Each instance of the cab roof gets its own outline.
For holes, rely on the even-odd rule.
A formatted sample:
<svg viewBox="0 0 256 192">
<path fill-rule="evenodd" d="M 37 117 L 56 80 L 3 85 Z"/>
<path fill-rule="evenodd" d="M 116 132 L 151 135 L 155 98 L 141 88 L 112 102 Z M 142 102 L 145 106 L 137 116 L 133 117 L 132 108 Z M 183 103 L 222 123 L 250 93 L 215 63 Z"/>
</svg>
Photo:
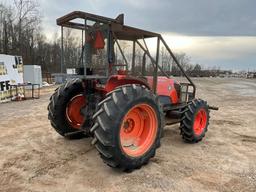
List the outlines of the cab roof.
<svg viewBox="0 0 256 192">
<path fill-rule="evenodd" d="M 123 40 L 135 40 L 145 38 L 149 38 L 156 37 L 160 36 L 160 34 L 133 27 L 125 25 L 124 24 L 124 14 L 122 14 L 118 15 L 118 17 L 114 19 L 102 16 L 89 13 L 80 11 L 75 11 L 58 18 L 56 21 L 59 26 L 83 30 L 97 27 L 97 26 L 106 24 L 109 25 L 112 31 L 118 39 Z M 72 21 L 76 19 L 82 19 L 86 22 L 82 23 Z M 91 26 L 87 21 L 94 22 Z"/>
</svg>

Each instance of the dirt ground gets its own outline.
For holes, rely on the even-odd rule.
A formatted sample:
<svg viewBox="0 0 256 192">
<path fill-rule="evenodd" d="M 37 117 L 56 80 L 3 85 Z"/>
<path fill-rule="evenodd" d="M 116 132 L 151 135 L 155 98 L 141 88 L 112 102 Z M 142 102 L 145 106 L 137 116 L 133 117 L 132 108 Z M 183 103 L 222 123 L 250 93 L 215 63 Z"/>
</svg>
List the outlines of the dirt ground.
<svg viewBox="0 0 256 192">
<path fill-rule="evenodd" d="M 187 192 L 214 191 L 236 191 L 256 192 L 256 81 L 242 79 L 195 79 L 198 89 L 197 97 L 207 99 L 209 104 L 219 106 L 219 111 L 211 111 L 211 118 L 208 132 L 205 139 L 197 144 L 187 144 L 183 142 L 179 133 L 178 125 L 165 127 L 165 136 L 162 140 L 162 146 L 149 164 L 131 173 L 124 173 L 107 167 L 99 157 L 95 148 L 90 145 L 91 138 L 72 141 L 62 138 L 52 129 L 47 118 L 47 104 L 54 87 L 45 89 L 40 99 L 0 104 L 0 191 L 16 192 L 29 191 L 37 192 L 46 191 L 62 192 L 67 191 L 81 192 L 90 191 L 131 191 L 183 191 Z"/>
</svg>

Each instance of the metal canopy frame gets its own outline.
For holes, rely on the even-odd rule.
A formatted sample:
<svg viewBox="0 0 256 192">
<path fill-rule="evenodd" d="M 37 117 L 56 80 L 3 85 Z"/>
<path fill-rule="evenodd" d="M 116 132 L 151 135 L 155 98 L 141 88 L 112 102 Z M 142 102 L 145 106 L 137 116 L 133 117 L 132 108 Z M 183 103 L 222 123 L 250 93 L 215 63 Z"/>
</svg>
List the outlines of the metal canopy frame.
<svg viewBox="0 0 256 192">
<path fill-rule="evenodd" d="M 128 63 L 122 50 L 118 40 L 124 40 L 133 41 L 132 66 L 131 72 L 134 72 L 135 62 L 135 49 L 137 44 L 150 59 L 150 60 L 154 67 L 153 80 L 153 91 L 156 92 L 157 87 L 157 82 L 158 70 L 162 72 L 166 77 L 170 78 L 169 76 L 163 69 L 159 64 L 159 55 L 160 43 L 162 43 L 180 70 L 182 74 L 188 81 L 189 85 L 193 87 L 193 95 L 195 98 L 196 87 L 192 80 L 186 73 L 169 47 L 163 38 L 160 34 L 129 26 L 124 25 L 124 15 L 122 14 L 119 15 L 114 19 L 93 14 L 79 11 L 75 11 L 57 19 L 57 25 L 61 26 L 61 72 L 63 72 L 64 61 L 63 36 L 63 27 L 71 28 L 76 29 L 82 30 L 82 35 L 83 37 L 86 31 L 101 29 L 103 25 L 108 25 L 110 34 L 111 32 L 114 41 L 117 45 L 124 60 L 128 70 Z M 157 43 L 156 58 L 152 57 L 146 43 L 145 38 L 157 38 Z M 84 23 L 73 22 L 74 19 L 83 19 Z M 86 22 L 89 21 L 96 22 L 92 25 L 90 25 Z M 143 39 L 144 46 L 138 41 Z M 86 65 L 85 67 L 85 76 L 86 74 Z M 82 43 L 84 41 L 82 37 Z"/>
<path fill-rule="evenodd" d="M 97 23 L 108 24 L 111 26 L 111 30 L 115 33 L 118 39 L 123 40 L 133 40 L 137 39 L 155 37 L 160 35 L 160 34 L 140 29 L 129 26 L 124 25 L 124 15 L 122 14 L 119 15 L 114 19 L 93 14 L 79 11 L 75 11 L 57 19 L 56 21 L 59 26 L 82 30 L 87 29 L 89 29 L 96 26 L 89 25 L 85 23 L 81 23 L 71 21 L 77 19 L 81 19 L 95 22 Z"/>
</svg>

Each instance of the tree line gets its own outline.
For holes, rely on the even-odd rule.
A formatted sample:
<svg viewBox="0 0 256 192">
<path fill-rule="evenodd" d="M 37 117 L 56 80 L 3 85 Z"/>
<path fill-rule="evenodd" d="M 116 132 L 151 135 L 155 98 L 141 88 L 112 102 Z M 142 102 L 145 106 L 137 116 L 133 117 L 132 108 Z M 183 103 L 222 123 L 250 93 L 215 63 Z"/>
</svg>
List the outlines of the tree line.
<svg viewBox="0 0 256 192">
<path fill-rule="evenodd" d="M 60 53 L 61 55 L 60 39 L 56 33 L 51 43 L 42 32 L 42 27 L 41 23 L 42 17 L 40 11 L 40 5 L 34 0 L 14 0 L 11 6 L 4 5 L 3 3 L 0 3 L 0 54 L 18 55 L 22 56 L 24 64 L 33 64 L 40 65 L 43 72 L 48 72 L 52 73 L 56 72 L 60 72 Z M 72 37 L 70 32 L 66 30 L 65 35 L 64 47 L 66 51 L 65 54 L 65 59 L 70 66 L 74 65 L 78 59 L 78 53 L 80 49 L 77 44 L 76 39 Z"/>
<path fill-rule="evenodd" d="M 40 65 L 44 73 L 53 73 L 60 72 L 61 52 L 61 45 L 60 38 L 57 34 L 54 34 L 53 40 L 49 41 L 42 31 L 42 17 L 40 11 L 40 5 L 34 0 L 14 0 L 12 6 L 7 6 L 0 2 L 0 54 L 18 55 L 22 56 L 24 64 L 33 64 Z M 73 35 L 71 30 L 64 30 L 64 48 L 65 52 L 64 56 L 65 64 L 64 68 L 70 68 L 79 67 L 79 61 L 81 54 L 81 43 L 80 39 Z M 176 56 L 182 67 L 192 76 L 197 76 L 203 71 L 200 64 L 192 65 L 191 60 L 185 53 L 177 53 Z M 163 48 L 160 53 L 160 59 L 159 64 L 164 70 L 176 76 L 180 75 L 180 71 L 174 63 L 174 62 Z M 142 62 L 143 53 L 139 51 L 137 53 L 139 62 Z"/>
</svg>

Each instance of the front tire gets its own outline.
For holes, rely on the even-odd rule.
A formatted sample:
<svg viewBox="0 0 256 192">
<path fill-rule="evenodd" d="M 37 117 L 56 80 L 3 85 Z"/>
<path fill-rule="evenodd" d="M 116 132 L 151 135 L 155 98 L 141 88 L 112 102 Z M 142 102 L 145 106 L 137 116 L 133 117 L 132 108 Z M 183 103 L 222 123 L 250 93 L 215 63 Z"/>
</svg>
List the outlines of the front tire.
<svg viewBox="0 0 256 192">
<path fill-rule="evenodd" d="M 91 130 L 94 136 L 93 143 L 100 154 L 101 157 L 106 164 L 112 167 L 117 167 L 127 171 L 138 168 L 147 163 L 155 154 L 156 150 L 160 145 L 160 138 L 163 127 L 163 114 L 160 105 L 156 96 L 149 90 L 146 87 L 138 85 L 126 85 L 120 87 L 109 93 L 103 101 L 99 103 L 99 109 L 94 116 L 95 123 Z"/>
<path fill-rule="evenodd" d="M 182 116 L 182 120 L 180 124 L 180 128 L 182 137 L 185 142 L 192 143 L 196 143 L 200 141 L 204 138 L 207 131 L 208 126 L 209 122 L 209 109 L 206 101 L 199 99 L 195 99 L 190 103 L 189 103 L 185 111 Z"/>
</svg>

